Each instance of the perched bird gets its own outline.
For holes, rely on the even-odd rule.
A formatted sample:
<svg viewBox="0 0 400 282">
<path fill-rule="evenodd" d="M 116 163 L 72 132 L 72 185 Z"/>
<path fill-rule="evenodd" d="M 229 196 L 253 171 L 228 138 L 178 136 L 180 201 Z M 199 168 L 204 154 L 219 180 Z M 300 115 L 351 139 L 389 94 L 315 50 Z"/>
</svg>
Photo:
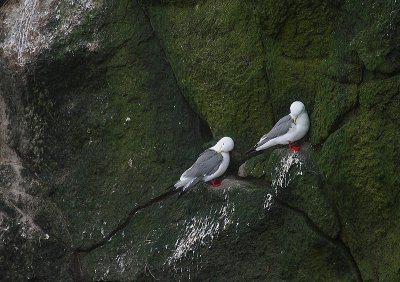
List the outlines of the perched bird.
<svg viewBox="0 0 400 282">
<path fill-rule="evenodd" d="M 214 186 L 219 186 L 222 182 L 214 180 L 223 174 L 227 169 L 230 162 L 230 157 L 229 153 L 234 147 L 234 141 L 229 137 L 223 137 L 212 147 L 206 150 L 201 154 L 193 165 L 182 174 L 179 180 L 175 184 L 171 186 L 181 190 L 180 196 L 182 195 L 194 186 L 200 181 L 206 182 L 210 181 L 210 184 Z"/>
<path fill-rule="evenodd" d="M 293 141 L 294 142 L 304 137 L 307 133 L 309 129 L 310 123 L 309 118 L 303 103 L 299 101 L 296 101 L 291 104 L 290 109 L 290 114 L 281 118 L 268 133 L 261 137 L 258 143 L 245 153 L 249 153 L 257 151 L 264 150 L 275 145 L 282 144 L 289 144 L 289 148 L 294 151 L 298 151 L 300 149 L 300 145 L 293 145 Z"/>
</svg>

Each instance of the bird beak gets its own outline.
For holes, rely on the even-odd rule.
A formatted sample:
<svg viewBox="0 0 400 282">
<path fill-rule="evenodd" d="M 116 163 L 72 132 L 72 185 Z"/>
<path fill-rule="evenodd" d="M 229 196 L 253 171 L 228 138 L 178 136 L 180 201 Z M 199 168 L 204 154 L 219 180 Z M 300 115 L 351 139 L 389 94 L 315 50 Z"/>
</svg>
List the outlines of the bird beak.
<svg viewBox="0 0 400 282">
<path fill-rule="evenodd" d="M 294 122 L 296 125 L 297 118 L 298 117 L 294 118 Z"/>
</svg>

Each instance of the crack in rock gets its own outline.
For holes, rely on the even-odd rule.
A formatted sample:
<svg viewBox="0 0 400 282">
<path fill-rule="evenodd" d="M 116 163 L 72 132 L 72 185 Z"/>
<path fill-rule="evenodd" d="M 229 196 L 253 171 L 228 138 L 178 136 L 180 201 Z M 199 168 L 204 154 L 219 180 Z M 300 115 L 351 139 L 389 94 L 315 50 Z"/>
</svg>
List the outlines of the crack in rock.
<svg viewBox="0 0 400 282">
<path fill-rule="evenodd" d="M 178 189 L 172 189 L 156 197 L 151 199 L 145 203 L 137 206 L 131 210 L 125 220 L 118 225 L 110 232 L 100 240 L 90 246 L 86 247 L 79 247 L 75 249 L 75 253 L 88 253 L 104 245 L 115 235 L 122 230 L 127 226 L 128 226 L 132 219 L 135 214 L 144 209 L 162 201 L 181 191 Z"/>
<path fill-rule="evenodd" d="M 355 259 L 348 246 L 341 240 L 339 236 L 332 238 L 328 235 L 323 232 L 309 217 L 305 212 L 295 207 L 289 205 L 277 199 L 276 200 L 277 204 L 282 207 L 291 211 L 301 216 L 314 233 L 326 240 L 330 242 L 341 249 L 349 260 L 353 268 L 357 278 L 359 282 L 363 281 L 361 272 Z"/>
</svg>

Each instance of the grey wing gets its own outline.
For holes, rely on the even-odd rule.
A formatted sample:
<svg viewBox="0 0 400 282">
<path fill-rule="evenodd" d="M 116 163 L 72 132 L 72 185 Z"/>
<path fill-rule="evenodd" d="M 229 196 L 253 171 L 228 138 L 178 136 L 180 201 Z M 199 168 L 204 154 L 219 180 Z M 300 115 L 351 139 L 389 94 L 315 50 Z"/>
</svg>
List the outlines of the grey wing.
<svg viewBox="0 0 400 282">
<path fill-rule="evenodd" d="M 261 138 L 257 145 L 260 146 L 264 144 L 270 140 L 279 136 L 283 135 L 287 133 L 291 127 L 293 123 L 293 120 L 290 115 L 287 115 L 280 119 L 268 133 L 261 137 Z"/>
<path fill-rule="evenodd" d="M 209 149 L 208 149 L 203 152 L 192 166 L 186 171 L 185 170 L 184 174 L 181 176 L 186 178 L 188 177 L 192 178 L 197 177 L 203 177 L 203 176 L 212 174 L 217 171 L 223 160 L 223 159 L 222 155 L 213 150 Z"/>
</svg>

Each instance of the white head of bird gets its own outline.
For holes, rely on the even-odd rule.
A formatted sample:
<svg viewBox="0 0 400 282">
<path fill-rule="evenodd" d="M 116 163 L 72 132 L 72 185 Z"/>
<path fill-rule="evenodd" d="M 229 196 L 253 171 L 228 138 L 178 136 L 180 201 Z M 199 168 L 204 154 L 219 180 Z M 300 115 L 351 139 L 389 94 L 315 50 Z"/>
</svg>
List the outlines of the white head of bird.
<svg viewBox="0 0 400 282">
<path fill-rule="evenodd" d="M 219 153 L 224 152 L 229 152 L 233 150 L 234 146 L 234 141 L 229 137 L 223 137 L 212 147 L 210 148 L 213 149 Z"/>
<path fill-rule="evenodd" d="M 292 118 L 296 121 L 297 117 L 305 110 L 305 107 L 303 103 L 299 101 L 296 101 L 292 103 L 290 107 L 290 114 Z"/>
</svg>

